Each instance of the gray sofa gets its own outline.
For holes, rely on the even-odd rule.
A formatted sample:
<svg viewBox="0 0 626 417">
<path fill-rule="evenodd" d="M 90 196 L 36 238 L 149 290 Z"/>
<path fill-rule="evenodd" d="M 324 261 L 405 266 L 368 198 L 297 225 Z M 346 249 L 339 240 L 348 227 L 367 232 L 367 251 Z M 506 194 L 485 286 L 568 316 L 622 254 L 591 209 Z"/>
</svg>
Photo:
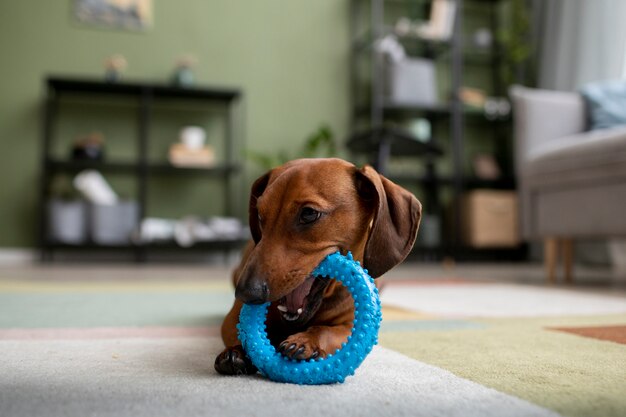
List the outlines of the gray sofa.
<svg viewBox="0 0 626 417">
<path fill-rule="evenodd" d="M 549 281 L 555 281 L 559 255 L 563 256 L 566 282 L 572 280 L 573 249 L 572 243 L 575 238 L 601 238 L 626 236 L 626 126 L 590 131 L 585 131 L 587 124 L 587 114 L 584 99 L 577 93 L 559 92 L 514 86 L 510 91 L 514 114 L 516 165 L 521 205 L 522 233 L 527 240 L 540 239 L 544 241 L 546 267 Z"/>
</svg>

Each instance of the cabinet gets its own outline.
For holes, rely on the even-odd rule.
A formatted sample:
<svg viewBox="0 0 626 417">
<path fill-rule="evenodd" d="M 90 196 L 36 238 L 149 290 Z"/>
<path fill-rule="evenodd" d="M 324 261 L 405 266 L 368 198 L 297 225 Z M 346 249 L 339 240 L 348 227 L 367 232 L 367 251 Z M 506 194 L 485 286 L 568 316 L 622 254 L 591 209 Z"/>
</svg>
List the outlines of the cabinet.
<svg viewBox="0 0 626 417">
<path fill-rule="evenodd" d="M 242 93 L 239 89 L 194 87 L 186 88 L 150 83 L 125 82 L 109 83 L 95 80 L 57 77 L 51 77 L 45 80 L 45 96 L 41 135 L 41 174 L 39 194 L 39 245 L 42 260 L 50 260 L 56 249 L 118 250 L 133 253 L 136 260 L 141 261 L 146 259 L 148 251 L 162 249 L 171 250 L 180 248 L 175 242 L 110 244 L 99 244 L 91 240 L 78 244 L 61 243 L 51 238 L 47 209 L 52 197 L 51 188 L 53 179 L 59 174 L 73 175 L 85 169 L 94 169 L 106 174 L 127 177 L 134 185 L 133 198 L 137 203 L 137 224 L 149 214 L 152 203 L 148 197 L 152 184 L 162 180 L 183 182 L 187 180 L 217 182 L 222 194 L 201 196 L 208 201 L 219 201 L 222 211 L 221 215 L 233 215 L 238 206 L 237 195 L 242 164 L 239 160 L 242 144 L 241 133 Z M 178 103 L 188 103 L 197 109 L 212 111 L 220 118 L 222 137 L 220 157 L 212 167 L 180 168 L 169 165 L 164 154 L 153 158 L 155 109 L 164 104 L 175 110 L 181 120 L 185 119 L 185 107 L 178 107 Z M 54 147 L 58 140 L 58 125 L 62 116 L 60 112 L 65 99 L 78 99 L 83 107 L 106 101 L 108 108 L 101 115 L 114 118 L 120 108 L 130 111 L 131 124 L 127 126 L 122 135 L 128 152 L 126 156 L 108 156 L 102 161 L 78 161 L 68 158 L 69 151 L 55 154 Z M 230 250 L 242 246 L 246 239 L 242 237 L 200 242 L 189 248 L 203 250 Z M 181 212 L 180 216 L 191 213 Z"/>
<path fill-rule="evenodd" d="M 471 85 L 473 75 L 487 79 L 485 88 L 490 96 L 507 96 L 501 73 L 503 56 L 502 47 L 496 38 L 501 30 L 501 8 L 503 0 L 452 0 L 454 19 L 450 36 L 444 40 L 424 40 L 414 33 L 399 35 L 396 23 L 401 16 L 416 21 L 428 21 L 432 0 L 351 0 L 351 49 L 352 133 L 347 145 L 351 151 L 376 167 L 382 174 L 416 192 L 423 202 L 426 221 L 434 219 L 440 224 L 423 225 L 428 242 L 418 240 L 413 255 L 426 259 L 441 259 L 448 256 L 457 259 L 524 259 L 526 249 L 520 245 L 508 248 L 471 248 L 463 244 L 464 218 L 461 214 L 461 201 L 463 193 L 475 189 L 515 189 L 512 161 L 512 139 L 509 114 L 488 118 L 483 110 L 467 106 L 461 99 L 462 86 Z M 410 57 L 424 58 L 435 64 L 439 98 L 434 102 L 395 102 L 387 92 L 386 59 L 375 45 L 388 35 L 395 35 Z M 498 177 L 490 180 L 480 178 L 472 172 L 472 148 L 489 147 L 502 172 Z M 473 45 L 470 25 L 465 20 L 480 21 L 484 31 L 491 34 L 490 46 L 479 48 Z M 413 132 L 402 125 L 405 120 L 418 118 L 427 121 L 431 129 L 427 139 L 417 140 Z"/>
</svg>

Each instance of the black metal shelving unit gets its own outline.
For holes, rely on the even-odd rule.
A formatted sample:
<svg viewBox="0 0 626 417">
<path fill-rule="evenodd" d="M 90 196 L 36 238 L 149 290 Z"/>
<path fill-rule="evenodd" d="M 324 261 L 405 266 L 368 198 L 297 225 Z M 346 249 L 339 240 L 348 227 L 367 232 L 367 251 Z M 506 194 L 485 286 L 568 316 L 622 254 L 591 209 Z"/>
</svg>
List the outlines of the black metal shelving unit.
<svg viewBox="0 0 626 417">
<path fill-rule="evenodd" d="M 509 133 L 510 117 L 488 120 L 480 110 L 467 108 L 461 103 L 459 92 L 462 85 L 465 67 L 476 67 L 489 72 L 492 80 L 492 94 L 506 95 L 500 71 L 503 56 L 500 44 L 495 39 L 489 50 L 467 47 L 462 40 L 463 18 L 466 13 L 476 13 L 474 6 L 482 7 L 480 13 L 487 9 L 490 30 L 494 34 L 499 33 L 498 7 L 501 0 L 456 0 L 456 13 L 451 39 L 437 42 L 419 39 L 415 36 L 399 38 L 403 45 L 421 57 L 447 61 L 449 69 L 448 79 L 450 94 L 448 99 L 436 104 L 400 104 L 389 101 L 384 94 L 384 60 L 380 53 L 373 51 L 375 41 L 395 31 L 385 20 L 386 7 L 412 7 L 428 11 L 431 0 L 351 0 L 351 45 L 352 134 L 348 141 L 348 147 L 353 153 L 367 155 L 368 159 L 379 171 L 398 183 L 419 186 L 423 191 L 425 209 L 429 206 L 448 221 L 448 232 L 442 236 L 442 244 L 437 247 L 422 247 L 417 244 L 414 253 L 417 258 L 433 260 L 449 257 L 460 260 L 468 259 L 485 260 L 520 260 L 526 257 L 526 246 L 512 248 L 474 249 L 463 245 L 461 239 L 461 222 L 460 197 L 465 191 L 480 188 L 507 190 L 515 189 L 516 182 L 512 172 L 505 172 L 498 180 L 483 180 L 468 174 L 465 169 L 466 149 L 466 126 L 480 126 L 493 138 L 500 165 L 512 165 L 512 147 Z M 394 120 L 404 116 L 419 117 L 429 120 L 432 127 L 432 136 L 429 142 L 419 143 L 409 132 L 382 128 L 392 125 Z M 390 162 L 394 156 L 412 156 L 423 168 L 420 173 L 392 172 Z M 362 82 L 359 78 L 364 57 L 368 60 L 369 90 L 364 96 Z M 437 171 L 436 159 L 442 154 L 450 160 L 451 172 L 443 175 Z M 441 205 L 441 193 L 444 189 L 452 193 L 452 209 L 447 214 Z M 447 134 L 437 131 L 436 126 L 447 125 Z M 365 139 L 364 123 L 372 134 Z M 444 139 L 448 154 L 441 151 Z M 382 129 L 387 134 L 379 134 Z"/>
<path fill-rule="evenodd" d="M 182 248 L 174 242 L 166 242 L 139 244 L 102 245 L 90 241 L 79 245 L 60 243 L 50 238 L 47 209 L 51 196 L 51 181 L 57 173 L 77 173 L 85 169 L 96 169 L 103 172 L 116 173 L 133 176 L 137 180 L 138 224 L 147 214 L 149 178 L 165 176 L 186 177 L 192 176 L 223 181 L 225 215 L 232 215 L 237 206 L 235 181 L 242 170 L 242 163 L 238 161 L 239 151 L 243 145 L 241 135 L 235 132 L 235 124 L 241 116 L 239 109 L 243 94 L 239 89 L 198 87 L 186 88 L 154 83 L 126 82 L 109 83 L 91 79 L 50 77 L 45 80 L 46 93 L 41 135 L 42 146 L 40 187 L 39 192 L 39 244 L 41 261 L 52 261 L 54 251 L 58 249 L 73 250 L 113 250 L 132 251 L 136 261 L 145 261 L 149 250 L 173 250 Z M 55 129 L 62 97 L 79 97 L 95 103 L 104 97 L 120 97 L 136 105 L 137 130 L 135 135 L 136 157 L 121 160 L 89 161 L 78 161 L 54 158 L 51 152 Z M 154 162 L 149 160 L 148 151 L 151 143 L 150 126 L 153 116 L 153 105 L 170 100 L 190 101 L 225 108 L 224 155 L 221 162 L 211 167 L 175 167 L 166 162 Z M 227 251 L 241 247 L 247 239 L 242 238 L 199 243 L 184 250 L 217 251 Z"/>
</svg>

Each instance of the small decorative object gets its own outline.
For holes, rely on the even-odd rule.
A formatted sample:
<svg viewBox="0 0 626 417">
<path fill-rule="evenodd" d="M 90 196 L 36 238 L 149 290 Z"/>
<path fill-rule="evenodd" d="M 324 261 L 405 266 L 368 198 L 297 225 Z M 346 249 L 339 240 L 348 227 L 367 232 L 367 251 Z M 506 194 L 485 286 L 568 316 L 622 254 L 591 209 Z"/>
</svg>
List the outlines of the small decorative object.
<svg viewBox="0 0 626 417">
<path fill-rule="evenodd" d="M 104 136 L 98 132 L 94 132 L 86 136 L 82 137 L 75 140 L 72 146 L 71 156 L 73 160 L 103 161 L 104 155 Z"/>
<path fill-rule="evenodd" d="M 203 128 L 195 126 L 189 126 L 182 129 L 180 133 L 180 143 L 172 144 L 169 150 L 169 160 L 172 165 L 180 167 L 208 167 L 214 164 L 215 157 L 213 149 L 207 145 L 205 145 L 206 133 Z"/>
<path fill-rule="evenodd" d="M 152 25 L 152 0 L 74 0 L 74 17 L 79 23 L 103 28 L 142 31 L 148 28 Z"/>
<path fill-rule="evenodd" d="M 487 28 L 479 28 L 474 32 L 473 37 L 473 43 L 477 48 L 484 49 L 488 48 L 492 45 L 493 41 L 493 35 L 491 31 Z"/>
<path fill-rule="evenodd" d="M 404 17 L 400 17 L 397 21 L 394 27 L 394 31 L 397 36 L 402 37 L 408 36 L 411 32 L 413 27 L 413 23 L 410 18 Z"/>
<path fill-rule="evenodd" d="M 485 180 L 493 180 L 498 179 L 501 175 L 501 171 L 493 155 L 487 154 L 476 154 L 473 159 L 473 163 L 474 173 L 477 178 Z"/>
<path fill-rule="evenodd" d="M 499 118 L 505 118 L 510 114 L 511 108 L 510 102 L 506 98 L 498 97 L 490 97 L 486 99 L 484 105 L 484 109 L 485 117 L 489 120 L 495 120 Z"/>
<path fill-rule="evenodd" d="M 122 73 L 127 67 L 127 61 L 123 55 L 118 54 L 114 54 L 106 59 L 104 63 L 105 71 L 105 80 L 108 82 L 116 82 L 120 80 Z"/>
<path fill-rule="evenodd" d="M 462 103 L 469 106 L 478 108 L 483 109 L 487 100 L 487 96 L 484 90 L 474 88 L 466 87 L 461 87 L 459 90 L 459 97 Z"/>
<path fill-rule="evenodd" d="M 416 119 L 412 119 L 409 123 L 408 127 L 415 137 L 415 138 L 421 142 L 428 142 L 431 138 L 431 124 L 429 120 L 424 118 L 420 118 Z"/>
<path fill-rule="evenodd" d="M 193 150 L 199 150 L 204 146 L 206 138 L 206 131 L 202 127 L 194 126 L 189 126 L 183 128 L 180 133 L 180 140 L 188 149 Z"/>
<path fill-rule="evenodd" d="M 192 68 L 196 63 L 195 57 L 188 55 L 184 55 L 179 58 L 176 62 L 174 73 L 172 78 L 172 82 L 177 86 L 186 87 L 193 85 L 194 81 L 194 77 L 193 73 Z"/>
<path fill-rule="evenodd" d="M 351 376 L 377 343 L 377 337 L 382 317 L 378 291 L 373 280 L 348 251 L 347 257 L 337 252 L 325 258 L 312 273 L 324 279 L 334 278 L 349 289 L 354 299 L 355 317 L 351 334 L 341 348 L 322 359 L 311 359 L 303 361 L 294 361 L 283 356 L 273 347 L 268 339 L 264 324 L 269 303 L 258 305 L 243 304 L 238 327 L 240 340 L 250 359 L 263 375 L 274 381 L 311 385 L 342 383 L 347 376 Z"/>
</svg>

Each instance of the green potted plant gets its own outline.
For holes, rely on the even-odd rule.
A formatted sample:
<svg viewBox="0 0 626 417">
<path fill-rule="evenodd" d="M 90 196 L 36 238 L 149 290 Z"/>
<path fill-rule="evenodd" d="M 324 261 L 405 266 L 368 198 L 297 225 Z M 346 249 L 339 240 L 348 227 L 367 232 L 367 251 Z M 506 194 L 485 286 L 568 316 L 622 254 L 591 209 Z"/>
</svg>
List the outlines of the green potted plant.
<svg viewBox="0 0 626 417">
<path fill-rule="evenodd" d="M 326 157 L 336 156 L 338 150 L 332 130 L 328 125 L 322 125 L 308 136 L 304 142 L 302 149 L 293 155 L 284 150 L 281 150 L 274 154 L 251 151 L 247 151 L 248 158 L 264 169 L 268 170 L 285 163 L 292 159 L 301 158 Z"/>
</svg>

